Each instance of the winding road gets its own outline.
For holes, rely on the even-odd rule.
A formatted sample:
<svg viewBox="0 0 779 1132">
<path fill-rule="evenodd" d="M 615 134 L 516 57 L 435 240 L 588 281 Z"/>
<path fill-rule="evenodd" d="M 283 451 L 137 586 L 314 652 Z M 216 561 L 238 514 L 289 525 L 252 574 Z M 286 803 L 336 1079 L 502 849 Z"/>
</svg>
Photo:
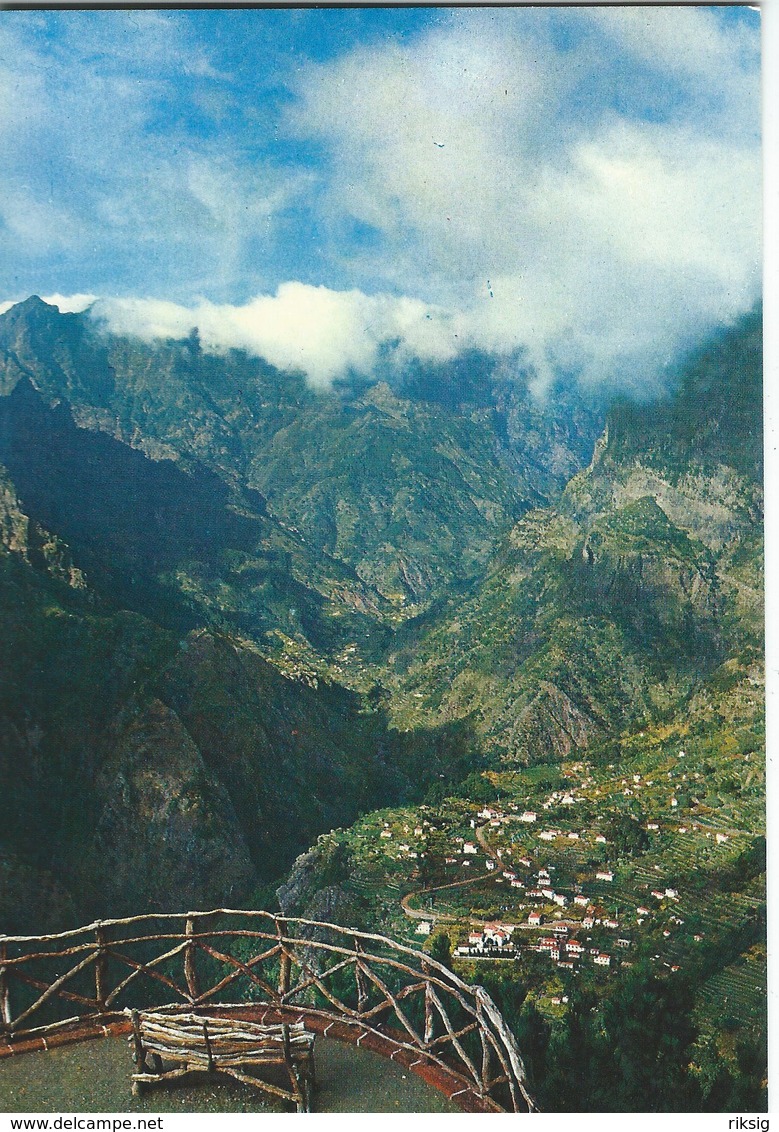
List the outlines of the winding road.
<svg viewBox="0 0 779 1132">
<path fill-rule="evenodd" d="M 495 871 L 486 871 L 458 881 L 448 882 L 442 885 L 411 891 L 401 898 L 400 903 L 405 916 L 415 920 L 430 920 L 435 923 L 442 922 L 453 923 L 461 921 L 463 917 L 450 914 L 417 909 L 410 906 L 410 901 L 415 898 L 454 888 L 465 887 L 495 876 Z M 475 837 L 487 856 L 495 862 L 496 866 L 502 870 L 503 864 L 500 857 L 492 849 L 486 839 L 485 830 L 489 828 L 489 822 L 475 829 Z M 581 926 L 579 921 L 561 919 L 555 921 L 558 925 L 576 929 Z M 471 916 L 468 922 L 474 926 L 483 926 L 490 921 Z M 523 923 L 514 926 L 521 930 L 539 930 L 533 925 Z"/>
</svg>

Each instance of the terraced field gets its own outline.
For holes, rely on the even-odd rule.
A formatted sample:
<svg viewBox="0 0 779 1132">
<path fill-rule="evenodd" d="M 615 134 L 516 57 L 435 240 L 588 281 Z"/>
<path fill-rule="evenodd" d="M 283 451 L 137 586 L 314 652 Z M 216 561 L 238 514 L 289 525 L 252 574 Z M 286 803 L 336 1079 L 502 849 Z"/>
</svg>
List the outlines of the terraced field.
<svg viewBox="0 0 779 1132">
<path fill-rule="evenodd" d="M 699 993 L 698 1012 L 702 1018 L 719 1017 L 731 1018 L 743 1025 L 756 1029 L 764 1028 L 767 1011 L 765 990 L 766 974 L 766 957 L 764 948 L 755 947 L 735 962 L 716 974 L 704 984 Z"/>
</svg>

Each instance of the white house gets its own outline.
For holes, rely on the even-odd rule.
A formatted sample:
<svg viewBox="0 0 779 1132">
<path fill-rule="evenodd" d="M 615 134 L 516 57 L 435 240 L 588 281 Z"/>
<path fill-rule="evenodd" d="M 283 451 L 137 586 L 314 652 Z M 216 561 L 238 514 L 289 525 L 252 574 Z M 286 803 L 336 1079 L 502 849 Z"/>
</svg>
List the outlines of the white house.
<svg viewBox="0 0 779 1132">
<path fill-rule="evenodd" d="M 600 953 L 594 956 L 594 963 L 603 966 L 610 966 L 611 962 L 611 958 L 609 954 L 605 953 Z"/>
<path fill-rule="evenodd" d="M 533 823 L 537 821 L 537 813 L 532 811 L 524 811 L 520 816 L 520 820 L 527 823 Z"/>
<path fill-rule="evenodd" d="M 490 942 L 499 946 L 504 946 L 510 942 L 511 936 L 514 930 L 514 925 L 496 921 L 484 923 L 484 935 L 485 943 Z"/>
<path fill-rule="evenodd" d="M 610 882 L 613 881 L 613 872 L 607 870 L 604 870 L 596 872 L 596 879 Z"/>
<path fill-rule="evenodd" d="M 416 929 L 416 933 L 423 936 L 429 936 L 431 931 L 432 926 L 430 922 L 422 920 L 417 925 Z"/>
<path fill-rule="evenodd" d="M 489 921 L 485 923 L 484 931 L 499 930 L 511 935 L 512 935 L 515 929 L 515 925 L 501 921 Z"/>
<path fill-rule="evenodd" d="M 462 849 L 462 853 L 468 855 L 476 855 L 478 852 L 477 846 L 473 843 L 469 842 L 464 842 Z"/>
</svg>

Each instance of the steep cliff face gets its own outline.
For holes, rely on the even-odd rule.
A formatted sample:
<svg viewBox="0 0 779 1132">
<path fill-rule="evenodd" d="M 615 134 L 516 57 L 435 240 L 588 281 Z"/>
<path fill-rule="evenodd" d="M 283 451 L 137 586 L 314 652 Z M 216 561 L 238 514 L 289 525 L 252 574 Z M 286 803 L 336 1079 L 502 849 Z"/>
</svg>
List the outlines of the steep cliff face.
<svg viewBox="0 0 779 1132">
<path fill-rule="evenodd" d="M 366 901 L 345 887 L 344 883 L 350 879 L 353 865 L 349 852 L 343 841 L 332 836 L 324 835 L 308 850 L 297 858 L 285 882 L 277 891 L 279 906 L 284 914 L 326 923 L 339 923 L 359 928 L 369 926 L 370 908 Z"/>
<path fill-rule="evenodd" d="M 384 712 L 335 683 L 316 681 L 316 686 L 284 677 L 253 650 L 223 636 L 200 630 L 188 635 L 178 656 L 159 678 L 160 696 L 173 707 L 200 751 L 208 769 L 224 784 L 240 821 L 259 874 L 263 880 L 275 879 L 290 860 L 324 830 L 350 823 L 358 813 L 383 804 L 384 799 L 416 797 L 432 780 L 461 772 L 470 754 L 467 734 L 439 729 L 408 735 L 389 730 Z"/>
<path fill-rule="evenodd" d="M 251 901 L 255 887 L 277 877 L 321 831 L 353 821 L 359 812 L 387 801 L 417 796 L 434 777 L 462 774 L 470 747 L 462 731 L 402 735 L 390 730 L 378 705 L 325 680 L 284 676 L 244 642 L 209 628 L 182 633 L 110 603 L 106 591 L 96 592 L 71 562 L 68 547 L 28 518 L 7 478 L 3 481 L 0 557 L 0 787 L 5 805 L 1 841 L 0 918 L 20 930 L 63 927 L 80 920 L 135 911 Z M 22 924 L 17 901 L 26 892 Z"/>
<path fill-rule="evenodd" d="M 231 898 L 241 902 L 251 891 L 257 878 L 242 828 L 224 785 L 208 770 L 200 751 L 173 710 L 157 699 L 150 700 L 119 734 L 100 772 L 96 791 L 98 807 L 94 830 L 73 869 L 72 884 L 81 901 L 98 910 L 109 906 L 116 914 L 132 914 L 138 909 L 166 910 L 172 907 L 209 908 Z"/>
<path fill-rule="evenodd" d="M 78 923 L 79 909 L 60 879 L 50 870 L 31 866 L 15 854 L 5 849 L 0 849 L 0 920 L 5 934 L 29 934 L 31 923 L 39 932 L 57 932 L 65 925 Z"/>
<path fill-rule="evenodd" d="M 317 555 L 301 536 L 267 515 L 263 497 L 249 488 L 232 487 L 203 465 L 186 469 L 169 459 L 155 460 L 101 432 L 77 426 L 71 405 L 49 402 L 26 375 L 0 403 L 0 463 L 5 465 L 15 493 L 34 525 L 56 533 L 107 599 L 181 630 L 214 620 L 250 635 L 270 650 L 267 632 L 278 629 L 325 653 L 353 635 L 359 639 L 382 638 L 381 599 L 345 567 L 325 555 Z"/>
<path fill-rule="evenodd" d="M 759 318 L 752 316 L 688 362 L 668 403 L 646 408 L 620 404 L 614 411 L 589 467 L 574 475 L 555 507 L 531 511 L 519 521 L 495 556 L 484 582 L 463 598 L 450 602 L 443 618 L 423 621 L 397 637 L 395 717 L 399 722 L 469 718 L 502 757 L 522 762 L 559 758 L 599 737 L 681 702 L 697 682 L 736 650 L 758 656 L 762 647 L 762 503 L 760 445 L 762 411 Z"/>
</svg>

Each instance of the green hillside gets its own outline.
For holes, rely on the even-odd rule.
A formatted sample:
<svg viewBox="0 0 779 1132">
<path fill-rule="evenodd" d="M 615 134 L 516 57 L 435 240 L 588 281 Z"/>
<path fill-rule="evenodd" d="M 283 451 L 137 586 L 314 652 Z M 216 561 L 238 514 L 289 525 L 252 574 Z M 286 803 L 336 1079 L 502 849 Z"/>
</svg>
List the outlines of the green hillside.
<svg viewBox="0 0 779 1132">
<path fill-rule="evenodd" d="M 732 412 L 726 392 L 733 375 L 716 353 L 708 370 L 693 358 L 688 382 L 664 405 L 654 407 L 655 418 L 688 421 L 691 384 L 706 384 L 708 408 L 714 419 L 683 470 L 679 462 L 679 426 L 659 427 L 645 450 L 642 433 L 649 410 L 617 408 L 617 441 L 611 414 L 590 466 L 572 478 L 555 506 L 527 513 L 516 525 L 493 558 L 484 581 L 396 635 L 392 656 L 397 723 L 470 718 L 500 757 L 521 762 L 553 759 L 647 718 L 661 717 L 686 699 L 700 680 L 735 652 L 762 655 L 762 550 L 761 487 L 756 464 L 744 462 L 751 438 L 761 435 L 760 352 L 751 317 L 724 340 L 725 357 L 737 356 L 742 391 L 752 390 L 751 415 Z M 742 427 L 748 435 L 745 449 L 734 430 Z M 714 448 L 705 435 L 719 437 Z"/>
<path fill-rule="evenodd" d="M 391 717 L 400 728 L 466 721 L 480 738 L 483 762 L 456 788 L 435 784 L 422 807 L 385 809 L 323 839 L 298 861 L 279 897 L 286 911 L 321 910 L 424 945 L 491 990 L 516 1029 L 541 1106 L 553 1111 L 720 1111 L 765 1108 L 765 822 L 760 342 L 756 315 L 690 360 L 668 402 L 650 407 L 616 406 L 589 467 L 574 476 L 555 505 L 525 514 L 495 553 L 484 580 L 398 631 L 390 655 Z M 469 947 L 469 936 L 495 921 L 512 926 L 512 948 L 481 956 Z M 578 950 L 554 960 L 547 942 L 556 925 Z"/>
</svg>

